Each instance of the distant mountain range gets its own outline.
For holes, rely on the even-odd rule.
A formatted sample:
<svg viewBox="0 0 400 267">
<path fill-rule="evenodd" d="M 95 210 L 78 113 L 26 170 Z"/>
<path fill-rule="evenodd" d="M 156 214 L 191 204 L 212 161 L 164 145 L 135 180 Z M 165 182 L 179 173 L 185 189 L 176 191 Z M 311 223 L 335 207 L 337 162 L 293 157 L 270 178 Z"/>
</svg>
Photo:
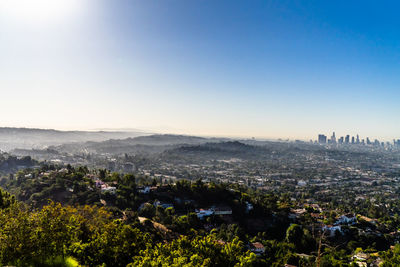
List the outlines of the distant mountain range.
<svg viewBox="0 0 400 267">
<path fill-rule="evenodd" d="M 55 150 L 74 154 L 79 153 L 109 154 L 114 154 L 114 155 L 126 153 L 157 153 L 182 145 L 197 145 L 212 142 L 220 142 L 226 140 L 221 138 L 206 138 L 193 136 L 165 134 L 165 135 L 158 134 L 156 135 L 140 136 L 132 138 L 120 139 L 112 139 L 99 142 L 87 141 L 89 142 L 66 144 L 50 147 Z"/>
<path fill-rule="evenodd" d="M 42 149 L 49 146 L 53 146 L 70 143 L 93 141 L 99 142 L 111 139 L 120 139 L 129 138 L 146 135 L 146 133 L 142 132 L 108 131 L 62 131 L 50 129 L 19 128 L 18 128 L 0 127 L 0 150 L 9 151 L 16 148 L 27 149 Z"/>
<path fill-rule="evenodd" d="M 302 150 L 318 150 L 322 148 L 302 144 L 265 141 L 259 141 L 251 139 L 235 141 L 236 140 L 225 138 L 209 138 L 194 136 L 166 134 L 156 134 L 152 135 L 144 132 L 104 131 L 64 131 L 40 129 L 18 128 L 0 128 L 0 150 L 6 151 L 18 156 L 25 156 L 29 155 L 38 158 L 45 159 L 49 159 L 67 154 L 72 155 L 81 155 L 85 154 L 102 155 L 110 155 L 115 156 L 127 154 L 131 155 L 148 154 L 158 155 L 162 159 L 166 160 L 170 158 L 185 159 L 227 159 L 231 158 L 246 159 L 260 159 L 264 157 L 270 157 L 270 153 L 274 151 L 283 154 L 291 153 Z"/>
</svg>

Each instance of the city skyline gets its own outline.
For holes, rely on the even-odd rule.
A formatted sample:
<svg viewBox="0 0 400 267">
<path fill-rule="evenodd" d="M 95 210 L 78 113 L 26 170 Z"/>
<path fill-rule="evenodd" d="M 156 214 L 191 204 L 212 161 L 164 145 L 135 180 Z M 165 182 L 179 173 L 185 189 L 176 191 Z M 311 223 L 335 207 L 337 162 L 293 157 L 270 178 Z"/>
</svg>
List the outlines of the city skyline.
<svg viewBox="0 0 400 267">
<path fill-rule="evenodd" d="M 322 144 L 326 144 L 353 145 L 374 145 L 383 146 L 388 144 L 391 145 L 400 146 L 400 139 L 398 138 L 394 138 L 391 140 L 380 140 L 376 138 L 371 138 L 368 136 L 362 137 L 358 134 L 354 135 L 347 134 L 339 136 L 341 137 L 336 136 L 336 132 L 334 130 L 330 138 L 328 135 L 322 134 L 318 134 L 318 138 L 314 141 L 311 138 L 311 141 L 316 143 Z"/>
<path fill-rule="evenodd" d="M 0 85 L 2 96 L 0 126 L 46 128 L 65 130 L 87 130 L 101 128 L 134 128 L 152 131 L 207 136 L 248 137 L 275 139 L 283 138 L 308 140 L 320 132 L 347 132 L 351 135 L 359 134 L 387 141 L 397 139 L 400 134 L 398 98 L 400 100 L 399 52 L 400 38 L 397 33 L 400 22 L 396 13 L 400 4 L 377 5 L 372 1 L 365 1 L 361 4 L 338 1 L 334 3 L 304 2 L 255 1 L 250 4 L 237 1 L 203 1 L 199 2 L 177 1 L 116 1 L 68 0 L 50 1 L 0 0 Z"/>
</svg>

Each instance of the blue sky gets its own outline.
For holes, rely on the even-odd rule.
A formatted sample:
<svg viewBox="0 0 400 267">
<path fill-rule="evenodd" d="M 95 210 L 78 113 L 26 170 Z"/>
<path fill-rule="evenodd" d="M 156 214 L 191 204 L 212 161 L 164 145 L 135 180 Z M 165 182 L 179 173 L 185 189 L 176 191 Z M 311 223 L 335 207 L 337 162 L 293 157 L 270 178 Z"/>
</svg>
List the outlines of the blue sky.
<svg viewBox="0 0 400 267">
<path fill-rule="evenodd" d="M 28 0 L 0 0 L 0 86 L 2 95 L 0 125 L 65 129 L 136 128 L 188 134 L 278 138 L 314 138 L 319 133 L 330 134 L 335 130 L 337 135 L 354 134 L 389 140 L 400 137 L 400 89 L 400 36 L 398 32 L 400 21 L 396 12 L 400 6 L 394 2 L 350 1 L 200 1 L 64 0 L 58 0 L 56 5 L 50 0 L 38 0 L 36 7 L 23 8 Z"/>
</svg>

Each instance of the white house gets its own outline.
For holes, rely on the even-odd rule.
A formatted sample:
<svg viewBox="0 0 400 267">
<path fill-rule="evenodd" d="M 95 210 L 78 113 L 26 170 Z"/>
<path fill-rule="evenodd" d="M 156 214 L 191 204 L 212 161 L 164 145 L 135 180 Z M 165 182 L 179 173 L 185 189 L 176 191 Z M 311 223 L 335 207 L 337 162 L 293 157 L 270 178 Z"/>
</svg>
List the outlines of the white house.
<svg viewBox="0 0 400 267">
<path fill-rule="evenodd" d="M 348 214 L 340 216 L 338 220 L 337 220 L 335 224 L 355 224 L 357 221 L 357 217 L 352 214 Z"/>
<path fill-rule="evenodd" d="M 102 187 L 101 190 L 102 193 L 110 192 L 109 193 L 114 195 L 115 193 L 116 195 L 116 187 Z"/>
</svg>

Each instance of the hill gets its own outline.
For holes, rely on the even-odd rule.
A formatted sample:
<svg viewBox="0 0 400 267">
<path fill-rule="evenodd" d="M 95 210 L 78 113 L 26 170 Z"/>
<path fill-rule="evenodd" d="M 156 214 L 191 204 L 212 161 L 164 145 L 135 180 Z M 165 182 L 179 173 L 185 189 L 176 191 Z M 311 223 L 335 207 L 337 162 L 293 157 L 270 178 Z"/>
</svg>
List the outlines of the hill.
<svg viewBox="0 0 400 267">
<path fill-rule="evenodd" d="M 172 158 L 177 157 L 191 158 L 214 159 L 228 159 L 232 158 L 249 159 L 265 156 L 269 150 L 263 147 L 250 145 L 237 141 L 226 141 L 228 142 L 208 143 L 197 145 L 193 145 L 181 146 L 164 152 L 164 157 L 168 157 Z"/>
<path fill-rule="evenodd" d="M 87 131 L 62 131 L 50 129 L 17 128 L 1 127 L 0 130 L 0 150 L 7 151 L 18 148 L 22 149 L 43 148 L 50 146 L 55 146 L 67 143 L 95 141 L 103 141 L 111 139 L 120 139 L 139 136 L 140 135 L 144 135 L 147 133 L 139 132 L 129 132 Z"/>
<path fill-rule="evenodd" d="M 196 145 L 211 142 L 218 142 L 225 139 L 207 138 L 193 136 L 179 135 L 164 134 L 166 135 L 156 135 L 140 136 L 132 138 L 118 139 L 114 139 L 98 142 L 89 141 L 89 142 L 70 144 L 65 144 L 53 147 L 52 148 L 57 151 L 70 153 L 74 154 L 79 153 L 106 154 L 111 154 L 115 155 L 129 153 L 127 154 L 146 153 L 159 153 L 180 145 Z"/>
</svg>

